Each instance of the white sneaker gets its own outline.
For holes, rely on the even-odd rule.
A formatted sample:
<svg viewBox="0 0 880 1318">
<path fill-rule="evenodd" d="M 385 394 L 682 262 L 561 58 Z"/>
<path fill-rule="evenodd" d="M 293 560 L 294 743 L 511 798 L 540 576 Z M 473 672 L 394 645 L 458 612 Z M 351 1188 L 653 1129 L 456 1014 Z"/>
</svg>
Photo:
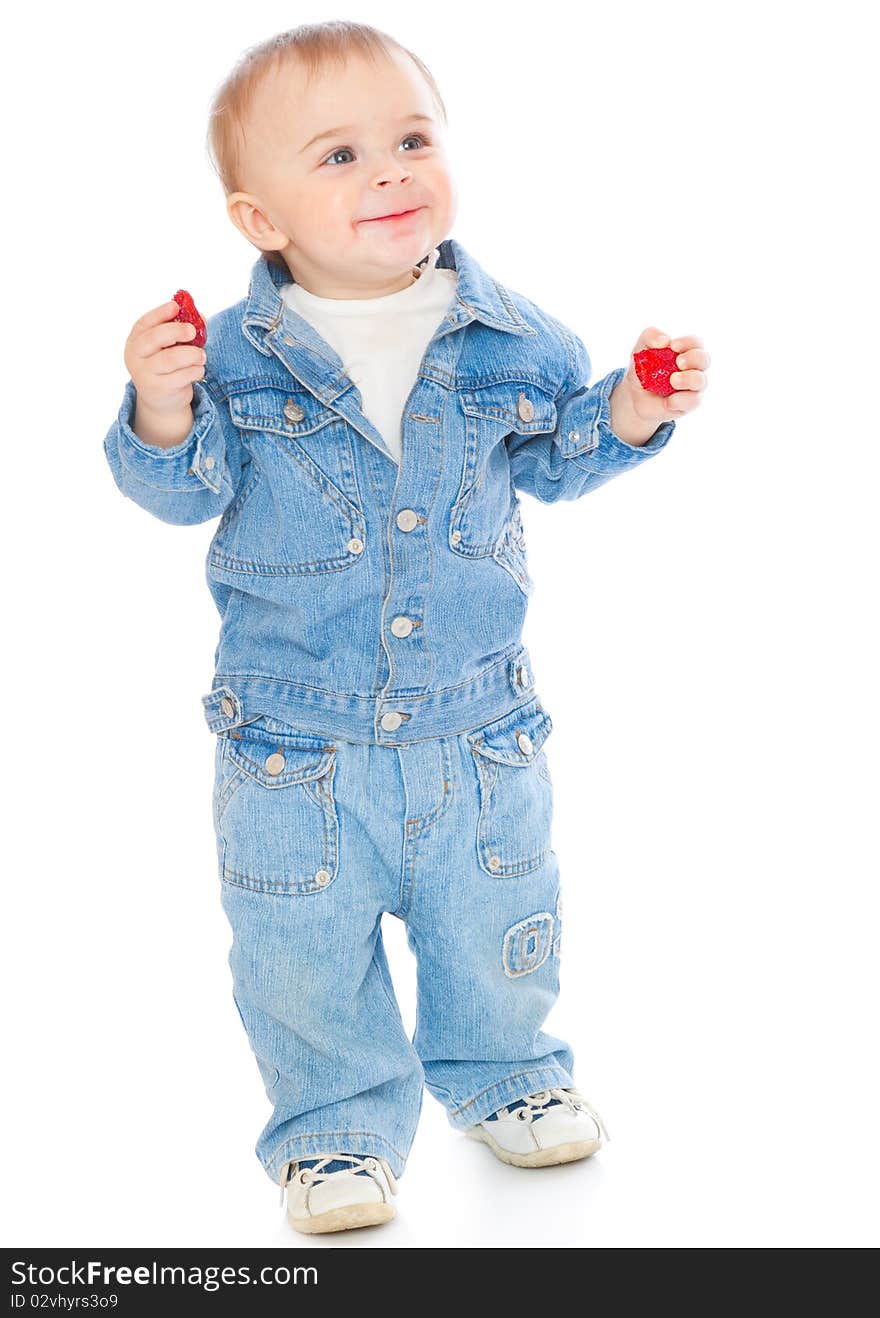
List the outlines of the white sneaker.
<svg viewBox="0 0 880 1318">
<path fill-rule="evenodd" d="M 505 1106 L 464 1132 L 468 1137 L 485 1142 L 499 1159 L 512 1165 L 530 1167 L 553 1165 L 589 1157 L 602 1146 L 603 1138 L 611 1140 L 602 1119 L 576 1088 L 554 1088 L 539 1091 Z"/>
<path fill-rule="evenodd" d="M 328 1232 L 383 1223 L 397 1215 L 389 1195 L 397 1193 L 397 1182 L 387 1160 L 379 1156 L 334 1153 L 318 1157 L 312 1155 L 287 1163 L 281 1172 L 281 1203 L 286 1188 L 288 1192 L 287 1218 L 295 1229 L 304 1233 Z M 350 1163 L 351 1167 L 342 1167 L 341 1163 Z"/>
</svg>

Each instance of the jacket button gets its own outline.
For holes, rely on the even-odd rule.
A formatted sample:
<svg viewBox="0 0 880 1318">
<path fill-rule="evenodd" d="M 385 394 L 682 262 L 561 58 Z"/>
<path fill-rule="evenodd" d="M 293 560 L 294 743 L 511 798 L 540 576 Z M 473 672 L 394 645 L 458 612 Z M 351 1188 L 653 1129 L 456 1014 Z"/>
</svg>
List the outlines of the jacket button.
<svg viewBox="0 0 880 1318">
<path fill-rule="evenodd" d="M 396 522 L 399 529 L 408 532 L 412 530 L 418 523 L 418 515 L 411 509 L 404 509 L 397 514 Z"/>
<path fill-rule="evenodd" d="M 457 544 L 461 539 L 462 534 L 460 530 L 455 530 L 450 537 L 453 544 Z"/>
<path fill-rule="evenodd" d="M 497 856 L 492 856 L 489 861 L 489 867 L 493 870 L 499 869 L 502 863 L 501 858 Z"/>
<path fill-rule="evenodd" d="M 534 407 L 531 401 L 527 398 L 525 394 L 520 393 L 518 398 L 517 411 L 520 418 L 525 421 L 531 421 L 534 417 Z"/>
<path fill-rule="evenodd" d="M 397 729 L 403 721 L 400 713 L 396 712 L 390 712 L 383 715 L 380 721 L 381 728 L 386 731 L 393 731 Z"/>
<path fill-rule="evenodd" d="M 579 442 L 581 437 L 579 430 L 570 431 L 568 436 L 569 440 L 575 443 Z"/>
<path fill-rule="evenodd" d="M 215 460 L 214 457 L 209 455 L 204 460 L 204 467 L 208 470 L 212 470 L 215 464 Z"/>
<path fill-rule="evenodd" d="M 530 676 L 527 667 L 524 665 L 520 665 L 517 670 L 517 683 L 521 686 L 525 687 L 529 684 Z"/>
<path fill-rule="evenodd" d="M 283 409 L 283 413 L 286 419 L 292 422 L 297 422 L 302 420 L 305 415 L 304 409 L 292 399 L 288 399 L 285 404 Z"/>
<path fill-rule="evenodd" d="M 363 551 L 364 545 L 360 539 L 356 538 L 352 538 L 348 543 L 348 548 L 351 553 L 359 554 Z"/>
<path fill-rule="evenodd" d="M 220 703 L 220 712 L 226 717 L 232 717 L 236 711 L 233 702 L 227 697 L 223 697 Z"/>
<path fill-rule="evenodd" d="M 532 754 L 533 744 L 527 733 L 522 732 L 517 735 L 517 740 L 520 750 L 526 755 Z"/>
<path fill-rule="evenodd" d="M 331 880 L 331 875 L 326 869 L 320 869 L 315 875 L 315 881 L 321 886 L 326 886 Z"/>
<path fill-rule="evenodd" d="M 280 774 L 283 770 L 285 766 L 285 758 L 279 751 L 268 756 L 265 762 L 265 769 L 267 773 L 274 776 Z"/>
<path fill-rule="evenodd" d="M 413 630 L 413 624 L 412 620 L 404 616 L 398 616 L 393 619 L 391 623 L 390 628 L 393 634 L 398 637 L 405 637 Z"/>
</svg>

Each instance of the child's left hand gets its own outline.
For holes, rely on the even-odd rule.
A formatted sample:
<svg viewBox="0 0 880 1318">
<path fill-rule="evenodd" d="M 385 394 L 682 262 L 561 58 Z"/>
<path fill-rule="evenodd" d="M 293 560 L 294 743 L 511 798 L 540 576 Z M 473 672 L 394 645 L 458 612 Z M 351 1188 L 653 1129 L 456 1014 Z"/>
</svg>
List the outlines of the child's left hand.
<svg viewBox="0 0 880 1318">
<path fill-rule="evenodd" d="M 709 354 L 703 349 L 702 340 L 695 336 L 684 336 L 670 340 L 667 334 L 655 327 L 648 327 L 640 336 L 633 350 L 637 352 L 645 348 L 670 348 L 677 353 L 677 370 L 671 373 L 669 380 L 674 392 L 665 398 L 643 388 L 636 373 L 632 355 L 625 375 L 618 386 L 624 394 L 624 405 L 629 405 L 636 416 L 646 422 L 660 422 L 684 415 L 695 410 L 708 383 L 706 373 L 711 361 Z"/>
</svg>

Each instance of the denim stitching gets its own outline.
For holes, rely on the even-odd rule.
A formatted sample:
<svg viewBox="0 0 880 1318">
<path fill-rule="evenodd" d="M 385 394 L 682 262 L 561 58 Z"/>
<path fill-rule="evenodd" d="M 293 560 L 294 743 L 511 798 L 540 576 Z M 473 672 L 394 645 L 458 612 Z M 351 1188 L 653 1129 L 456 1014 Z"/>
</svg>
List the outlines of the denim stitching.
<svg viewBox="0 0 880 1318">
<path fill-rule="evenodd" d="M 421 832 L 443 815 L 449 807 L 452 801 L 454 793 L 454 784 L 449 743 L 447 738 L 438 738 L 441 755 L 442 789 L 443 793 L 439 804 L 425 816 L 405 820 L 406 831 Z"/>
</svg>

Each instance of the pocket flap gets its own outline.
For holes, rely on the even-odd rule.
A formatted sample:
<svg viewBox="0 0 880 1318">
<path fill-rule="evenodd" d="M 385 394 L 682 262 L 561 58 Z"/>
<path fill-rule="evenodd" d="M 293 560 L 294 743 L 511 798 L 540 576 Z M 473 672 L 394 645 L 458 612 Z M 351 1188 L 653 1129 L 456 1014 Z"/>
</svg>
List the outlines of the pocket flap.
<svg viewBox="0 0 880 1318">
<path fill-rule="evenodd" d="M 229 406 L 232 419 L 236 425 L 245 428 L 264 430 L 295 437 L 312 433 L 338 418 L 338 414 L 307 391 L 280 387 L 262 387 L 229 394 Z"/>
<path fill-rule="evenodd" d="M 467 734 L 472 749 L 482 756 L 510 766 L 526 766 L 535 759 L 553 727 L 550 715 L 536 702 L 529 703 L 486 725 Z"/>
<path fill-rule="evenodd" d="M 322 777 L 330 771 L 337 747 L 316 734 L 298 733 L 282 733 L 244 725 L 227 733 L 227 756 L 255 780 L 268 787 L 288 786 Z"/>
<path fill-rule="evenodd" d="M 461 391 L 459 395 L 462 408 L 466 414 L 479 417 L 484 417 L 504 423 L 508 430 L 528 434 L 553 432 L 557 425 L 557 414 L 553 397 L 531 382 L 521 381 L 507 381 Z"/>
</svg>

